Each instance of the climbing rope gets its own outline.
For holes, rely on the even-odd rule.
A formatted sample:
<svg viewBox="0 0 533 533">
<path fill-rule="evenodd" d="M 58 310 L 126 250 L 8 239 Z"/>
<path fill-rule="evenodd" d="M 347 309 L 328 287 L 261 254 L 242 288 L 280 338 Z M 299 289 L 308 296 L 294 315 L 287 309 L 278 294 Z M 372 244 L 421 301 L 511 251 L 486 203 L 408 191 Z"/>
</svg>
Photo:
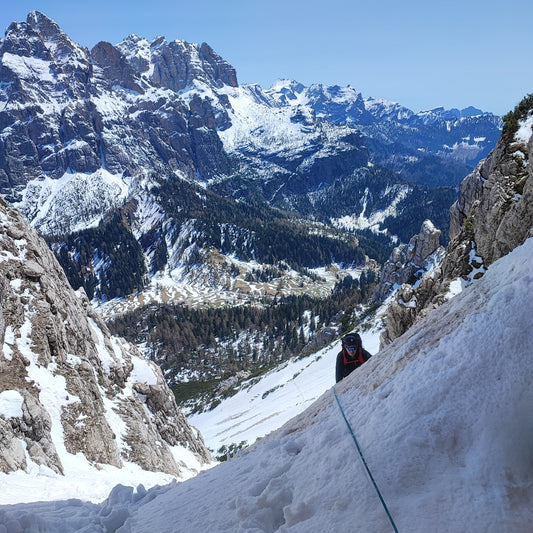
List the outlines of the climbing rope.
<svg viewBox="0 0 533 533">
<path fill-rule="evenodd" d="M 376 483 L 369 468 L 363 455 L 360 447 L 356 438 L 353 430 L 346 416 L 343 408 L 337 395 L 335 385 L 333 388 L 334 395 L 342 415 L 352 437 L 355 444 L 360 457 L 365 468 L 375 489 L 383 507 L 395 532 L 398 533 L 398 530 Z"/>
</svg>

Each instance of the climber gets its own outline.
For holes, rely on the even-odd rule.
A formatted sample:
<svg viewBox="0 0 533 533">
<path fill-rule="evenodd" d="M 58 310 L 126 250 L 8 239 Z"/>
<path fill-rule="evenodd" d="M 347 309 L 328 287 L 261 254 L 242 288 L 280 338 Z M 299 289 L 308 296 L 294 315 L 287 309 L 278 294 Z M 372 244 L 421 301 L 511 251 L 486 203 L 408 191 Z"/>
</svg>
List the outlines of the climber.
<svg viewBox="0 0 533 533">
<path fill-rule="evenodd" d="M 360 335 L 357 333 L 349 333 L 342 338 L 342 349 L 337 356 L 336 363 L 336 381 L 337 383 L 365 362 L 371 357 L 371 354 L 362 347 L 362 343 Z"/>
</svg>

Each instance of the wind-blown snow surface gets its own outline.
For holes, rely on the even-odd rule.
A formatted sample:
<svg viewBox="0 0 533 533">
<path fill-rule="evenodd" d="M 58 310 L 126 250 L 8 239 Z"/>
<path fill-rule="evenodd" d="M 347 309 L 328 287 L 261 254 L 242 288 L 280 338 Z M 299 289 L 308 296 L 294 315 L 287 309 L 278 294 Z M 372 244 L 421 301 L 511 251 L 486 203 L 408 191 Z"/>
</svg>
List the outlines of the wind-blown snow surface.
<svg viewBox="0 0 533 533">
<path fill-rule="evenodd" d="M 530 325 L 533 314 L 533 238 L 491 266 L 484 277 L 432 313 L 335 387 L 369 466 L 400 532 L 530 532 L 533 521 L 533 388 L 533 332 Z M 151 531 L 224 532 L 313 532 L 392 531 L 392 527 L 360 461 L 351 436 L 330 389 L 308 409 L 240 455 L 184 483 L 143 491 L 117 486 L 102 505 L 70 501 L 0 507 L 0 523 L 20 526 L 27 531 L 104 531 L 139 532 Z"/>
</svg>

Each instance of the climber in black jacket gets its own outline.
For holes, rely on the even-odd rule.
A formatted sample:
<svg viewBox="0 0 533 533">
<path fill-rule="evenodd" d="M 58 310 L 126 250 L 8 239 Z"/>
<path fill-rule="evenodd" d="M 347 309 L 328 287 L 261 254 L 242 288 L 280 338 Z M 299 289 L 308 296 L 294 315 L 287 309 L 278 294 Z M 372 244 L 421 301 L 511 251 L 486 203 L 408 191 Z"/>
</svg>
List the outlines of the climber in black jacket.
<svg viewBox="0 0 533 533">
<path fill-rule="evenodd" d="M 370 358 L 371 354 L 362 347 L 362 343 L 360 335 L 357 333 L 349 333 L 342 338 L 342 349 L 337 356 L 336 363 L 336 382 L 338 382 L 348 375 L 354 370 L 360 366 Z"/>
</svg>

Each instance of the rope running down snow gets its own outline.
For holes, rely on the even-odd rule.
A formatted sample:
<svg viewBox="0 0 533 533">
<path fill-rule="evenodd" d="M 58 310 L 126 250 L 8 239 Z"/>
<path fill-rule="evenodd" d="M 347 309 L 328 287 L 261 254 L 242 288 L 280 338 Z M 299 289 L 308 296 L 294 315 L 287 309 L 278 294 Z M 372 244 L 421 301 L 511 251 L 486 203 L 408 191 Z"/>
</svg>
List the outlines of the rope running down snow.
<svg viewBox="0 0 533 533">
<path fill-rule="evenodd" d="M 337 395 L 335 385 L 333 388 L 334 395 L 342 415 L 347 425 L 356 447 L 363 464 L 377 493 L 383 507 L 386 513 L 395 532 L 398 533 L 398 530 L 390 513 L 375 481 L 367 464 L 349 421 L 348 421 L 343 408 Z"/>
</svg>

